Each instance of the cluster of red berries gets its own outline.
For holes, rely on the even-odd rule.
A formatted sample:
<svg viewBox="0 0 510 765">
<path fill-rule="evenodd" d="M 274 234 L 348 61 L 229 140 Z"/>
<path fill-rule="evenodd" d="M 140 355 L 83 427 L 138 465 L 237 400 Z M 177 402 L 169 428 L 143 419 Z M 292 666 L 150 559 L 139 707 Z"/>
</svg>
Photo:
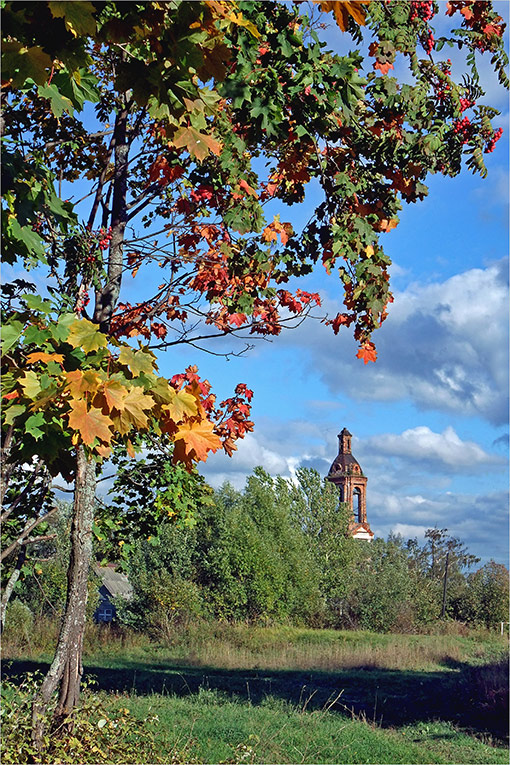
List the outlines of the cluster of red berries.
<svg viewBox="0 0 510 765">
<path fill-rule="evenodd" d="M 463 112 L 467 109 L 471 107 L 475 104 L 475 101 L 473 101 L 467 98 L 462 97 L 459 99 L 460 105 L 460 111 Z"/>
<path fill-rule="evenodd" d="M 500 138 L 503 133 L 503 128 L 499 128 L 493 135 L 489 142 L 488 142 L 487 146 L 485 150 L 485 153 L 492 153 L 494 149 L 497 142 Z"/>
<path fill-rule="evenodd" d="M 449 95 L 449 91 L 451 91 L 451 86 L 450 84 L 446 84 L 443 88 L 437 89 L 436 90 L 436 96 L 439 101 L 443 101 Z"/>
<path fill-rule="evenodd" d="M 414 20 L 419 17 L 426 21 L 430 20 L 434 15 L 433 1 L 425 1 L 423 2 L 414 0 L 411 4 L 410 22 Z"/>
<path fill-rule="evenodd" d="M 81 297 L 79 297 L 76 304 L 74 309 L 77 314 L 81 314 L 85 307 L 89 304 L 90 300 L 88 293 L 84 293 Z"/>
<path fill-rule="evenodd" d="M 109 244 L 112 238 L 111 228 L 110 226 L 107 232 L 104 228 L 100 229 L 99 233 L 102 238 L 99 241 L 99 246 L 101 250 L 103 250 L 109 247 Z"/>
<path fill-rule="evenodd" d="M 471 135 L 472 130 L 472 126 L 469 119 L 466 115 L 462 120 L 457 120 L 454 126 L 453 130 L 454 134 L 461 134 L 463 141 L 461 142 L 466 143 Z"/>
<path fill-rule="evenodd" d="M 434 46 L 435 39 L 434 38 L 434 34 L 433 36 L 432 30 L 429 30 L 428 36 L 424 47 L 427 54 L 430 55 L 431 52 Z"/>
</svg>

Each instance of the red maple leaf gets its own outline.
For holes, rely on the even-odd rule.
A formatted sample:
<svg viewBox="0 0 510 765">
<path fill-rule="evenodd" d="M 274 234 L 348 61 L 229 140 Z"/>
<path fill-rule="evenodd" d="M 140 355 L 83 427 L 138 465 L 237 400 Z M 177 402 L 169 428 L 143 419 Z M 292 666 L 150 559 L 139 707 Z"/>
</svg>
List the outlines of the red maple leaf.
<svg viewBox="0 0 510 765">
<path fill-rule="evenodd" d="M 373 66 L 374 69 L 376 69 L 380 70 L 383 75 L 386 75 L 390 69 L 394 69 L 394 65 L 392 63 L 388 62 L 383 63 L 379 61 L 376 61 Z"/>
<path fill-rule="evenodd" d="M 339 330 L 342 325 L 349 326 L 352 322 L 354 320 L 354 316 L 352 315 L 342 313 L 342 314 L 339 313 L 331 323 L 335 335 L 338 334 Z"/>
<path fill-rule="evenodd" d="M 230 314 L 228 319 L 229 323 L 234 325 L 238 327 L 243 325 L 246 321 L 246 315 L 242 313 L 233 313 L 235 314 Z"/>
</svg>

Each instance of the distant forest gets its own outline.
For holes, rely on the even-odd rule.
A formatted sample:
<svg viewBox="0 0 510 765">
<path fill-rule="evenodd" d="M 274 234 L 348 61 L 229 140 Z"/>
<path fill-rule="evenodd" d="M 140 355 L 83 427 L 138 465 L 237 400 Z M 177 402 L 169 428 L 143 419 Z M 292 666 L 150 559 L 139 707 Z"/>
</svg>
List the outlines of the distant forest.
<svg viewBox="0 0 510 765">
<path fill-rule="evenodd" d="M 119 459 L 117 477 L 105 503 L 98 506 L 95 530 L 95 555 L 97 563 L 116 562 L 127 574 L 133 588 L 133 599 L 116 603 L 118 623 L 157 637 L 168 635 L 175 626 L 202 619 L 300 625 L 305 626 L 409 632 L 428 630 L 441 618 L 490 627 L 507 620 L 508 570 L 492 560 L 484 565 L 445 529 L 429 528 L 422 543 L 395 535 L 368 542 L 349 537 L 350 508 L 339 501 L 337 488 L 311 469 L 298 469 L 296 485 L 256 468 L 240 492 L 227 483 L 214 492 L 197 473 L 190 475 L 169 465 L 162 455 L 153 454 L 135 463 Z M 33 547 L 15 591 L 13 611 L 24 609 L 34 618 L 62 613 L 65 605 L 70 509 L 64 502 L 49 523 L 56 537 Z M 94 612 L 99 582 L 91 573 L 89 619 Z"/>
</svg>

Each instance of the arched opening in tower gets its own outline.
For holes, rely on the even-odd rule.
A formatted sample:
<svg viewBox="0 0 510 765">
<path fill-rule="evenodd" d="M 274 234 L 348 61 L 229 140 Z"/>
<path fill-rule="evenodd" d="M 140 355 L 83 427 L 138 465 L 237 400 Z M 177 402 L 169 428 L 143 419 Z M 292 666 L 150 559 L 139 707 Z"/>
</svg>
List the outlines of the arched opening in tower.
<svg viewBox="0 0 510 765">
<path fill-rule="evenodd" d="M 353 491 L 353 506 L 354 518 L 357 523 L 362 523 L 361 491 L 360 488 L 355 488 Z"/>
</svg>

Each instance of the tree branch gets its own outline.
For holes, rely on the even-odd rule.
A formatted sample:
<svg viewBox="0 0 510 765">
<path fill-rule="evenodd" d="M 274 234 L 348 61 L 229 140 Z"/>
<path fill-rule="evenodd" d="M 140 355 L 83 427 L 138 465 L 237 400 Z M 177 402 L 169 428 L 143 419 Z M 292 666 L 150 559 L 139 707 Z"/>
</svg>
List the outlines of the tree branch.
<svg viewBox="0 0 510 765">
<path fill-rule="evenodd" d="M 58 509 L 57 505 L 44 515 L 32 522 L 28 522 L 23 530 L 17 537 L 6 549 L 1 552 L 0 561 L 3 561 L 17 547 L 25 544 L 25 540 L 31 532 L 41 523 L 48 520 Z"/>
<path fill-rule="evenodd" d="M 114 130 L 114 152 L 115 162 L 111 219 L 112 235 L 109 253 L 108 268 L 108 282 L 102 289 L 96 289 L 96 305 L 94 315 L 94 321 L 100 325 L 100 330 L 107 333 L 112 314 L 120 294 L 122 275 L 124 236 L 127 220 L 126 200 L 129 147 L 127 136 L 128 120 L 130 105 L 127 101 L 127 94 L 124 94 L 124 107 L 117 113 Z"/>
<path fill-rule="evenodd" d="M 51 539 L 55 539 L 57 536 L 56 532 L 51 534 L 41 535 L 35 537 L 31 537 L 26 539 L 20 543 L 21 546 L 25 546 L 39 542 L 46 541 Z"/>
<path fill-rule="evenodd" d="M 7 509 L 1 514 L 0 522 L 3 523 L 9 516 L 16 507 L 27 495 L 33 486 L 43 464 L 41 461 L 39 461 L 27 484 L 19 495 L 12 501 Z M 49 477 L 46 477 L 45 484 L 49 484 Z"/>
</svg>

